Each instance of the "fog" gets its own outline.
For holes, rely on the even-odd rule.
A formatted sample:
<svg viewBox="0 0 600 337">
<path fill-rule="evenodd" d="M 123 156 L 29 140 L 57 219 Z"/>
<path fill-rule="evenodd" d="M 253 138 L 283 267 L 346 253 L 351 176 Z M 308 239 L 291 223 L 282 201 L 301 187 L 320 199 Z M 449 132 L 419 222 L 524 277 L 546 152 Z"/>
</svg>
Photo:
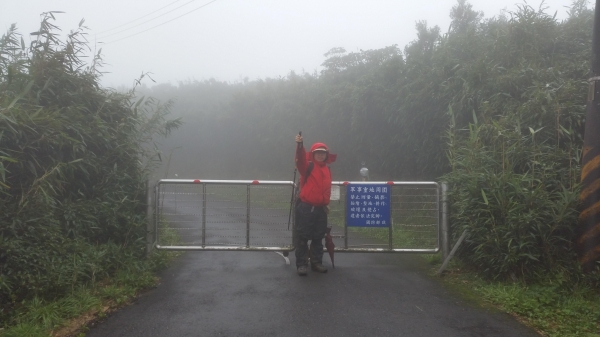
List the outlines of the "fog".
<svg viewBox="0 0 600 337">
<path fill-rule="evenodd" d="M 424 19 L 431 26 L 437 25 L 446 33 L 450 23 L 449 12 L 456 0 L 406 1 L 389 0 L 357 1 L 352 0 L 304 1 L 298 2 L 270 0 L 164 1 L 153 0 L 133 1 L 29 0 L 25 3 L 14 0 L 3 0 L 0 12 L 0 29 L 6 30 L 15 22 L 27 42 L 29 38 L 28 33 L 38 30 L 41 12 L 62 11 L 56 18 L 55 24 L 66 34 L 84 19 L 92 49 L 101 49 L 106 63 L 102 83 L 109 87 L 131 86 L 143 72 L 150 72 L 155 82 L 176 84 L 180 81 L 211 79 L 230 82 L 284 76 L 291 71 L 312 73 L 321 70 L 325 52 L 335 47 L 342 47 L 351 52 L 381 48 L 395 44 L 402 48 L 416 38 L 415 23 Z M 512 0 L 471 0 L 475 10 L 484 12 L 486 17 L 496 16 L 504 10 L 513 11 L 523 2 Z M 549 13 L 556 13 L 560 20 L 568 15 L 564 7 L 571 4 L 571 0 L 546 0 L 544 5 Z M 540 1 L 529 1 L 534 9 L 540 6 Z"/>
<path fill-rule="evenodd" d="M 0 18 L 4 30 L 16 23 L 26 42 L 38 27 L 41 12 L 56 11 L 54 23 L 66 33 L 81 24 L 86 27 L 92 55 L 101 49 L 104 62 L 102 84 L 107 87 L 130 89 L 142 73 L 149 75 L 138 90 L 138 94 L 156 97 L 163 102 L 173 99 L 173 118 L 182 118 L 184 125 L 169 138 L 156 143 L 162 152 L 160 169 L 153 178 L 252 179 L 290 180 L 293 176 L 294 135 L 302 130 L 308 147 L 315 141 L 326 142 L 340 158 L 331 168 L 336 180 L 358 180 L 360 166 L 365 162 L 375 180 L 435 179 L 448 171 L 445 135 L 449 125 L 448 108 L 458 95 L 468 95 L 470 103 L 456 102 L 457 122 L 464 127 L 480 109 L 486 96 L 457 87 L 449 90 L 450 77 L 462 81 L 463 62 L 486 62 L 490 68 L 501 65 L 512 57 L 492 62 L 498 53 L 488 55 L 495 42 L 489 35 L 468 37 L 469 29 L 451 25 L 451 11 L 458 2 L 453 0 L 411 2 L 403 1 L 305 1 L 301 2 L 225 0 L 207 1 L 119 1 L 87 2 L 72 0 L 45 1 L 35 0 L 24 6 L 16 1 L 4 2 Z M 559 24 L 568 17 L 569 0 L 554 0 L 528 4 L 505 0 L 499 1 L 471 0 L 473 17 L 454 18 L 466 26 L 497 20 L 499 26 L 528 21 L 522 17 L 531 16 L 533 25 L 525 28 L 522 45 L 517 34 L 508 40 L 507 51 L 537 43 L 538 37 L 527 40 L 526 34 L 540 34 L 537 52 L 543 60 L 548 52 L 573 51 L 567 44 L 575 41 L 567 34 L 554 40 L 555 31 L 572 29 Z M 588 50 L 584 36 L 577 48 Z M 449 45 L 435 51 L 443 38 Z M 497 92 L 490 86 L 484 94 L 491 96 Z M 472 82 L 471 86 L 477 89 L 484 83 Z M 469 45 L 477 39 L 482 46 Z M 488 84 L 496 81 L 491 74 Z M 545 15 L 535 15 L 542 8 Z"/>
</svg>

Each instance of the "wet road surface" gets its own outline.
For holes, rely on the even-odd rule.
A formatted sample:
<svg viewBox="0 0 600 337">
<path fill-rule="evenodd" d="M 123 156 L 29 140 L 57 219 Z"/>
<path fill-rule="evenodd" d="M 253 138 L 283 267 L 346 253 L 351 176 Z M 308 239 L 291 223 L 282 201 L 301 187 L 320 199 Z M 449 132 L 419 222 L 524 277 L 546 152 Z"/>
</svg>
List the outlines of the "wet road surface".
<svg viewBox="0 0 600 337">
<path fill-rule="evenodd" d="M 448 337 L 483 336 L 538 336 L 535 332 L 523 326 L 508 315 L 471 306 L 444 290 L 437 282 L 424 275 L 415 264 L 420 262 L 417 256 L 381 254 L 336 254 L 336 267 L 325 274 L 310 273 L 305 277 L 296 276 L 293 257 L 291 265 L 286 265 L 282 257 L 272 252 L 188 252 L 179 258 L 174 265 L 163 273 L 161 283 L 157 288 L 141 296 L 136 303 L 117 312 L 89 331 L 88 336 L 287 336 L 444 336 Z"/>
<path fill-rule="evenodd" d="M 334 270 L 326 252 L 323 263 L 330 269 L 328 273 L 320 274 L 309 271 L 308 276 L 300 277 L 296 273 L 293 251 L 290 255 L 291 264 L 287 266 L 283 257 L 273 252 L 191 251 L 178 258 L 171 267 L 162 273 L 160 285 L 140 297 L 134 304 L 115 313 L 94 327 L 86 335 L 90 337 L 122 337 L 242 336 L 396 336 L 419 337 L 539 336 L 534 331 L 522 325 L 507 314 L 470 305 L 444 289 L 437 280 L 426 276 L 423 259 L 415 255 L 352 253 L 336 253 Z M 165 201 L 165 213 L 171 216 L 172 225 L 182 227 L 188 241 L 197 245 L 199 228 L 198 201 L 182 200 L 176 203 Z M 244 219 L 245 210 L 227 202 L 221 211 L 216 208 L 206 212 L 208 220 L 221 227 L 239 225 L 237 218 Z M 272 222 L 273 217 L 256 220 L 260 235 L 280 236 L 281 232 L 264 231 L 263 226 Z M 244 224 L 241 230 L 215 230 L 218 240 L 229 240 L 224 233 L 235 237 L 246 229 Z M 289 212 L 282 212 L 284 223 Z M 211 218 L 210 214 L 220 213 Z"/>
</svg>

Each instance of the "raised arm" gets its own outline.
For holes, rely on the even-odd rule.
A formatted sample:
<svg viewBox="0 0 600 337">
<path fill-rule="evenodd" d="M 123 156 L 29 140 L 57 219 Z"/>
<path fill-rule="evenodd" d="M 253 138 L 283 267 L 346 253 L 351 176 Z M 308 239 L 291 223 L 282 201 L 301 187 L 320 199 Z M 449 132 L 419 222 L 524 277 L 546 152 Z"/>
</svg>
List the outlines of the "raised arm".
<svg viewBox="0 0 600 337">
<path fill-rule="evenodd" d="M 300 133 L 300 134 L 296 135 L 295 140 L 297 145 L 296 150 L 295 160 L 296 166 L 301 176 L 304 176 L 305 172 L 306 172 L 308 167 L 308 163 L 306 157 L 306 152 L 303 145 L 303 138 Z"/>
</svg>

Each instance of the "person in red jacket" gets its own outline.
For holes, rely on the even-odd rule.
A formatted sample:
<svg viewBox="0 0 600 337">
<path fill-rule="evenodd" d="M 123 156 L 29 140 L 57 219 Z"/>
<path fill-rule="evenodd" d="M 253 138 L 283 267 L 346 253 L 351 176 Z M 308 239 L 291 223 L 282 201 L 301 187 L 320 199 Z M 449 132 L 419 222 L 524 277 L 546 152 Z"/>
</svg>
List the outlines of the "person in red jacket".
<svg viewBox="0 0 600 337">
<path fill-rule="evenodd" d="M 295 140 L 297 144 L 296 157 L 296 166 L 300 175 L 300 190 L 299 199 L 295 207 L 297 244 L 295 251 L 297 271 L 300 276 L 307 276 L 308 262 L 309 258 L 307 252 L 310 251 L 311 270 L 321 273 L 327 273 L 327 268 L 322 265 L 323 251 L 323 239 L 326 232 L 332 180 L 330 170 L 327 164 L 335 161 L 336 155 L 329 153 L 329 148 L 323 143 L 315 143 L 307 154 L 304 148 L 302 135 L 297 135 Z M 307 242 L 311 241 L 310 248 Z"/>
</svg>

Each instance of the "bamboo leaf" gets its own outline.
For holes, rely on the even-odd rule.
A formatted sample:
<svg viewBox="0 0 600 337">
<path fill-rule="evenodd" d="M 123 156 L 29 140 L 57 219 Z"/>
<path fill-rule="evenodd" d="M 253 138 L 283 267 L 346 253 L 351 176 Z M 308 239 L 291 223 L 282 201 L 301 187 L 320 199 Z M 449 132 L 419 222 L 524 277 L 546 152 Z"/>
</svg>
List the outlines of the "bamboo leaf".
<svg viewBox="0 0 600 337">
<path fill-rule="evenodd" d="M 484 204 L 486 205 L 489 205 L 489 203 L 485 192 L 482 188 L 481 191 L 481 193 L 484 200 Z"/>
<path fill-rule="evenodd" d="M 34 83 L 34 82 L 32 79 L 26 86 L 24 90 L 7 106 L 6 110 L 8 110 L 12 108 L 16 103 L 19 100 L 25 96 L 30 90 Z"/>
</svg>

